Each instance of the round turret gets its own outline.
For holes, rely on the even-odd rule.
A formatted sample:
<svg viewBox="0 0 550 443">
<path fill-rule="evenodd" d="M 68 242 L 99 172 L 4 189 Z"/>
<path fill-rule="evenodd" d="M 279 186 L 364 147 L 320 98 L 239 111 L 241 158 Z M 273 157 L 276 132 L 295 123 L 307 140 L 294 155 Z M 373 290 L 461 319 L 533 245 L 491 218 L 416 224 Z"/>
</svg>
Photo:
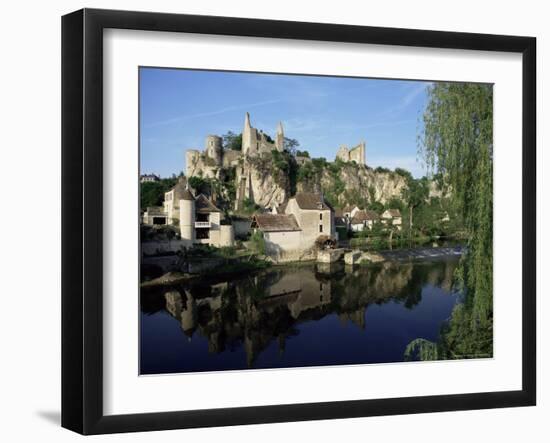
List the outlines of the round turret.
<svg viewBox="0 0 550 443">
<path fill-rule="evenodd" d="M 209 157 L 215 161 L 217 166 L 222 164 L 222 138 L 218 136 L 214 135 L 207 135 L 205 143 L 205 151 L 208 157 Z"/>
<path fill-rule="evenodd" d="M 234 244 L 234 227 L 231 225 L 220 225 L 220 247 L 229 246 L 233 246 Z"/>
<path fill-rule="evenodd" d="M 194 230 L 195 216 L 195 200 L 190 191 L 187 188 L 183 193 L 179 202 L 180 210 L 180 235 L 186 246 L 192 246 L 194 242 L 194 236 L 195 228 Z"/>
</svg>

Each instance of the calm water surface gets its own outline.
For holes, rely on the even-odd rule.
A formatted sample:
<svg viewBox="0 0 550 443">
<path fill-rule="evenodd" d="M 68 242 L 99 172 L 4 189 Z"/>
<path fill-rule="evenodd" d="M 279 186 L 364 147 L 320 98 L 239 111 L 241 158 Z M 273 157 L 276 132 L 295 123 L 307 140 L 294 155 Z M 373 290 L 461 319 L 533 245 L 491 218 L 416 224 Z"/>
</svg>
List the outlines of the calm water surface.
<svg viewBox="0 0 550 443">
<path fill-rule="evenodd" d="M 279 267 L 258 274 L 237 276 L 229 281 L 214 281 L 141 289 L 141 324 L 140 361 L 142 374 L 153 374 L 204 371 L 396 362 L 403 361 L 403 353 L 408 343 L 417 337 L 436 341 L 442 323 L 448 319 L 459 295 L 451 289 L 452 276 L 458 262 L 457 256 L 430 260 L 385 263 L 377 266 L 351 268 L 343 265 L 307 265 Z"/>
</svg>

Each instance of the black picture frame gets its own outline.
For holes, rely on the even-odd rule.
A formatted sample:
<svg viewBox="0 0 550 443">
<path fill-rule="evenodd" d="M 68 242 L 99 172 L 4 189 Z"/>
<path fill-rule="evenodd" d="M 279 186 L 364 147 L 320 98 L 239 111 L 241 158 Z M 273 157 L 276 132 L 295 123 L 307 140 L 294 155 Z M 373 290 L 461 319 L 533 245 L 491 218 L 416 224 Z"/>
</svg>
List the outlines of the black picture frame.
<svg viewBox="0 0 550 443">
<path fill-rule="evenodd" d="M 207 16 L 83 9 L 64 16 L 62 20 L 62 426 L 82 434 L 95 434 L 280 422 L 524 406 L 536 405 L 536 38 L 525 37 L 370 27 Z M 324 41 L 507 52 L 522 54 L 523 73 L 522 122 L 522 193 L 523 197 L 522 218 L 522 390 L 512 391 L 310 403 L 106 416 L 103 412 L 103 352 L 102 333 L 103 199 L 103 122 L 103 30 L 108 28 Z"/>
</svg>

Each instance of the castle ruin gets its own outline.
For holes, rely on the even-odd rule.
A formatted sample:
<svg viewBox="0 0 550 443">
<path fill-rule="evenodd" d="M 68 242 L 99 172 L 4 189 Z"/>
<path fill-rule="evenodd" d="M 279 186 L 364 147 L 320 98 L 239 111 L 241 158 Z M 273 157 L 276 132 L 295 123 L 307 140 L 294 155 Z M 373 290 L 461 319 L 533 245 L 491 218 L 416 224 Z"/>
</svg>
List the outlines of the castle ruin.
<svg viewBox="0 0 550 443">
<path fill-rule="evenodd" d="M 222 137 L 215 135 L 207 135 L 203 152 L 195 149 L 186 150 L 186 177 L 199 176 L 206 178 L 220 178 L 220 173 L 223 168 L 235 167 L 236 191 L 235 209 L 240 209 L 244 201 L 248 199 L 254 202 L 254 180 L 258 180 L 252 176 L 252 158 L 274 151 L 283 152 L 285 149 L 285 139 L 283 125 L 279 122 L 274 139 L 259 129 L 252 126 L 249 113 L 246 112 L 243 126 L 241 151 L 228 149 L 224 150 Z M 365 158 L 366 145 L 364 141 L 351 148 L 341 145 L 335 157 L 345 162 L 355 162 L 361 165 L 366 165 Z M 296 161 L 300 166 L 312 160 L 307 157 L 297 156 Z"/>
<path fill-rule="evenodd" d="M 365 154 L 366 148 L 366 143 L 363 141 L 354 147 L 350 148 L 343 144 L 339 149 L 336 155 L 336 159 L 340 159 L 341 161 L 348 162 L 355 161 L 357 164 L 364 165 L 366 164 Z"/>
</svg>

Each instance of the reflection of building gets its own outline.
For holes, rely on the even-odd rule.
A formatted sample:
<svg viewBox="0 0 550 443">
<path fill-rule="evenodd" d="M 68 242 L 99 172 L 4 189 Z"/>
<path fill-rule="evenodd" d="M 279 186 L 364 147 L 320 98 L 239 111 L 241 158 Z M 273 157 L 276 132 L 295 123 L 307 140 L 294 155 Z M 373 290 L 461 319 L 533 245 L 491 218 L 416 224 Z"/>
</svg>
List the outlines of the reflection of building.
<svg viewBox="0 0 550 443">
<path fill-rule="evenodd" d="M 365 315 L 371 304 L 380 304 L 393 300 L 411 308 L 421 302 L 424 288 L 428 285 L 438 287 L 448 292 L 457 263 L 456 258 L 447 261 L 432 263 L 393 263 L 389 262 L 368 269 L 362 268 L 350 274 L 345 273 L 326 275 L 320 275 L 317 267 L 285 268 L 217 284 L 198 282 L 167 289 L 159 293 L 164 299 L 165 304 L 159 307 L 158 303 L 153 303 L 149 312 L 156 312 L 163 307 L 177 320 L 183 332 L 190 339 L 196 334 L 207 341 L 208 353 L 218 353 L 239 348 L 245 351 L 247 366 L 253 366 L 259 354 L 269 347 L 278 346 L 280 355 L 284 353 L 288 338 L 299 335 L 303 324 L 320 320 L 328 316 L 337 317 L 342 324 L 368 330 Z M 323 340 L 331 339 L 330 334 L 323 334 Z M 151 288 L 147 291 L 162 291 L 162 288 Z M 151 302 L 152 297 L 142 297 L 142 310 L 144 298 Z M 308 341 L 302 341 L 301 346 L 308 346 Z M 202 341 L 195 346 L 203 346 Z"/>
<path fill-rule="evenodd" d="M 399 209 L 387 209 L 387 210 L 383 212 L 381 217 L 382 219 L 386 224 L 396 226 L 398 230 L 401 230 L 402 224 L 402 217 L 400 212 Z"/>
<path fill-rule="evenodd" d="M 221 225 L 221 212 L 207 197 L 202 194 L 195 198 L 189 189 L 185 189 L 181 196 L 179 203 L 179 207 L 180 213 L 179 218 L 181 239 L 189 246 L 196 244 L 207 244 L 219 247 L 232 245 L 234 241 L 233 229 L 232 225 Z"/>
<path fill-rule="evenodd" d="M 295 272 L 289 272 L 284 274 L 278 281 L 269 287 L 269 298 L 263 302 L 267 304 L 275 302 L 280 297 L 292 295 L 292 297 L 288 297 L 283 300 L 288 307 L 293 318 L 297 319 L 301 313 L 310 309 L 320 307 L 331 302 L 331 285 L 330 280 L 318 280 L 313 273 Z"/>
</svg>

